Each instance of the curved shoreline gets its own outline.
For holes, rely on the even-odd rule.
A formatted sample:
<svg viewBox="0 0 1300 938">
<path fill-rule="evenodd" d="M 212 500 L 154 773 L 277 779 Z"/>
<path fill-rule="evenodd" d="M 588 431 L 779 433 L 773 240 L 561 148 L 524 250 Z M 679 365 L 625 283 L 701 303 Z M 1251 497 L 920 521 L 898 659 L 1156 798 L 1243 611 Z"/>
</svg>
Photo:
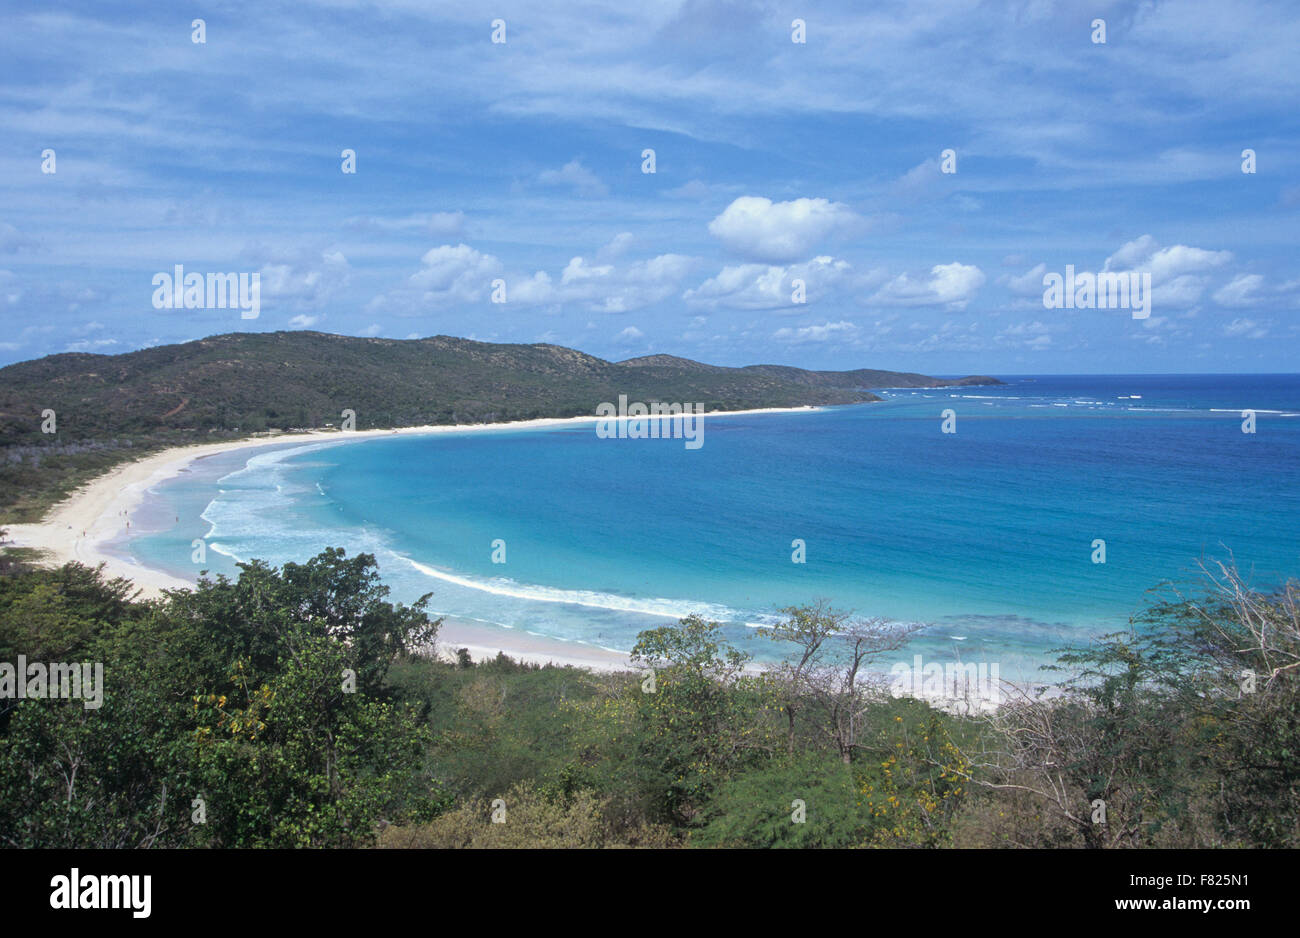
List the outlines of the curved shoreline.
<svg viewBox="0 0 1300 938">
<path fill-rule="evenodd" d="M 139 589 L 141 598 L 160 598 L 164 589 L 192 588 L 196 582 L 134 562 L 107 549 L 108 544 L 130 536 L 130 519 L 153 486 L 175 477 L 199 459 L 240 450 L 296 444 L 343 443 L 396 435 L 419 435 L 532 429 L 592 423 L 599 419 L 595 415 L 483 424 L 438 425 L 359 431 L 318 430 L 171 448 L 124 463 L 89 481 L 50 509 L 40 523 L 6 525 L 12 545 L 42 551 L 41 565 L 58 566 L 74 561 L 93 567 L 103 565 L 105 575 L 130 579 Z M 441 646 L 466 647 L 476 660 L 502 653 L 528 662 L 566 664 L 601 670 L 619 670 L 631 667 L 626 655 L 570 642 L 517 633 L 447 618 L 439 637 Z M 821 407 L 800 407 L 708 412 L 706 418 L 774 413 L 816 412 Z"/>
</svg>

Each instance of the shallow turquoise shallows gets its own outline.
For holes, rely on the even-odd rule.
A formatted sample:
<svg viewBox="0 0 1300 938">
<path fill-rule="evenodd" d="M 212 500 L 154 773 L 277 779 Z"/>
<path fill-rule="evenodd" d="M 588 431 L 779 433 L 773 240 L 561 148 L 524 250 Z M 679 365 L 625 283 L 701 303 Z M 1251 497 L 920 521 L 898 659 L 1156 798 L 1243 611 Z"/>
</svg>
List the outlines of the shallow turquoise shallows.
<svg viewBox="0 0 1300 938">
<path fill-rule="evenodd" d="M 305 560 L 328 545 L 375 553 L 395 597 L 406 601 L 432 590 L 431 608 L 440 613 L 625 651 L 640 630 L 695 612 L 728 623 L 735 639 L 762 657 L 764 644 L 746 640 L 782 606 L 823 598 L 861 615 L 932 623 L 910 652 L 1000 663 L 1002 677 L 1025 676 L 1060 645 L 1122 626 L 1151 599 L 1150 588 L 1195 579 L 1197 559 L 1230 555 L 1263 587 L 1300 573 L 1300 376 L 1011 377 L 1003 387 L 885 391 L 886 402 L 803 413 L 706 418 L 701 448 L 689 449 L 681 439 L 601 439 L 592 423 L 555 428 L 379 438 L 343 444 L 295 445 L 213 457 L 157 488 L 136 523 L 144 533 L 124 548 L 143 563 L 192 577 L 191 539 L 207 538 L 209 569 L 234 574 L 234 559 Z M 1255 433 L 1244 433 L 1242 410 L 1255 411 Z M 941 432 L 946 409 L 955 412 L 955 433 Z M 805 544 L 806 563 L 792 563 L 796 539 Z M 495 541 L 504 542 L 505 564 L 493 563 Z"/>
</svg>

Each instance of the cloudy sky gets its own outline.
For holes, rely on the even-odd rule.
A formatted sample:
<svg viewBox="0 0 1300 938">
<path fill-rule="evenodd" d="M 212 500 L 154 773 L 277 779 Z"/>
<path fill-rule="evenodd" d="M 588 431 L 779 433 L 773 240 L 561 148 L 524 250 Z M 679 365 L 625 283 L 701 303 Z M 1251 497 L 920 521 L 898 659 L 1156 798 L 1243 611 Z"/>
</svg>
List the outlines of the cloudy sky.
<svg viewBox="0 0 1300 938">
<path fill-rule="evenodd" d="M 430 3 L 426 0 L 82 3 L 8 1 L 0 17 L 0 364 L 69 350 L 114 353 L 229 331 L 303 329 L 398 338 L 450 333 L 489 341 L 562 343 L 613 360 L 662 351 L 722 364 L 776 362 L 827 368 L 874 367 L 953 373 L 1295 371 L 1300 337 L 1300 68 L 1300 15 L 1292 2 L 841 2 L 694 0 L 683 2 Z M 1066 269 L 1150 272 L 1155 290 L 1150 318 L 1138 321 L 1126 310 L 1044 309 L 1043 276 Z M 263 292 L 257 320 L 226 309 L 154 309 L 152 277 L 179 264 L 193 272 L 259 272 Z M 806 22 L 806 43 L 792 42 L 793 19 Z M 1244 149 L 1255 151 L 1256 173 L 1242 172 Z M 356 173 L 343 173 L 343 150 L 354 150 Z M 493 281 L 504 281 L 506 303 L 492 303 Z M 1105 19 L 1106 43 L 1095 43 L 1093 20 Z M 206 42 L 194 43 L 194 18 L 204 19 Z M 943 151 L 953 150 L 956 172 L 942 172 Z M 504 19 L 504 42 L 493 42 L 495 18 Z"/>
</svg>

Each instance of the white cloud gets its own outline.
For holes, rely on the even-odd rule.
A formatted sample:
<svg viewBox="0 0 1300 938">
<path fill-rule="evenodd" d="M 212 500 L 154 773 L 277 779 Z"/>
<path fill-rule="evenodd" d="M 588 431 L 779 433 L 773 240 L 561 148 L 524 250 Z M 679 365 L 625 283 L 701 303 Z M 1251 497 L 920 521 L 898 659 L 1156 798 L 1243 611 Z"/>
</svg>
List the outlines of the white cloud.
<svg viewBox="0 0 1300 938">
<path fill-rule="evenodd" d="M 681 291 L 681 284 L 696 262 L 684 255 L 668 254 L 629 263 L 590 263 L 582 256 L 574 256 L 555 279 L 545 271 L 536 271 L 532 276 L 507 274 L 500 259 L 463 244 L 436 247 L 423 255 L 422 268 L 408 279 L 409 286 L 375 297 L 366 308 L 373 313 L 389 308 L 410 313 L 430 304 L 487 302 L 494 278 L 506 281 L 506 303 L 514 306 L 581 305 L 589 311 L 615 313 L 635 310 L 661 301 Z"/>
<path fill-rule="evenodd" d="M 871 302 L 884 305 L 913 306 L 943 305 L 951 309 L 963 309 L 976 292 L 985 282 L 985 274 L 976 266 L 954 262 L 949 264 L 933 266 L 927 279 L 913 279 L 907 274 L 900 275 L 885 285 L 871 298 Z"/>
<path fill-rule="evenodd" d="M 298 329 L 307 329 L 317 324 L 321 318 L 320 316 L 310 316 L 301 314 L 291 318 L 288 324 L 291 328 Z"/>
<path fill-rule="evenodd" d="M 1103 269 L 1107 271 L 1145 271 L 1151 273 L 1153 286 L 1168 283 L 1183 276 L 1206 272 L 1230 262 L 1233 256 L 1230 251 L 1213 251 L 1179 244 L 1162 249 L 1151 235 L 1147 234 L 1124 245 L 1107 259 Z"/>
<path fill-rule="evenodd" d="M 325 251 L 318 254 L 308 251 L 287 254 L 255 248 L 244 253 L 261 263 L 259 271 L 262 302 L 271 299 L 282 301 L 302 310 L 320 308 L 350 281 L 350 266 L 344 255 L 338 251 Z"/>
<path fill-rule="evenodd" d="M 1171 280 L 1159 281 L 1153 272 L 1152 279 L 1152 291 L 1151 306 L 1165 309 L 1186 309 L 1196 304 L 1200 299 L 1208 282 L 1208 278 L 1188 274 L 1179 276 Z"/>
<path fill-rule="evenodd" d="M 1257 305 L 1262 299 L 1259 294 L 1265 279 L 1259 274 L 1240 274 L 1213 294 L 1213 298 L 1219 305 L 1227 307 L 1247 307 Z"/>
<path fill-rule="evenodd" d="M 851 266 L 845 261 L 828 256 L 819 256 L 805 263 L 786 266 L 751 264 L 726 266 L 718 274 L 683 295 L 688 304 L 710 308 L 758 309 L 799 308 L 793 299 L 795 280 L 803 280 L 805 301 L 813 302 L 847 281 L 851 274 Z"/>
<path fill-rule="evenodd" d="M 820 198 L 801 198 L 790 201 L 774 203 L 767 198 L 744 196 L 734 200 L 724 211 L 710 222 L 707 230 L 727 248 L 743 256 L 757 260 L 776 263 L 793 261 L 810 256 L 824 239 L 835 233 L 850 230 L 861 222 L 860 217 L 845 205 Z"/>
<path fill-rule="evenodd" d="M 421 259 L 422 268 L 409 278 L 409 284 L 421 293 L 420 298 L 424 303 L 473 302 L 488 297 L 492 280 L 501 274 L 503 267 L 499 259 L 493 255 L 482 253 L 463 243 L 456 245 L 443 245 L 427 251 Z"/>
<path fill-rule="evenodd" d="M 779 329 L 772 334 L 775 340 L 792 344 L 818 343 L 832 341 L 850 340 L 856 337 L 860 331 L 858 326 L 848 321 L 829 322 L 794 328 L 787 327 Z"/>
<path fill-rule="evenodd" d="M 611 313 L 626 312 L 657 303 L 677 293 L 684 278 L 695 265 L 695 259 L 681 255 L 665 254 L 648 260 L 640 261 L 621 267 L 612 264 L 590 265 L 581 256 L 572 258 L 562 273 L 556 299 L 561 302 L 580 302 L 593 311 Z"/>
<path fill-rule="evenodd" d="M 557 298 L 550 276 L 544 271 L 538 271 L 530 278 L 508 282 L 508 301 L 522 305 L 533 306 L 554 302 Z"/>
<path fill-rule="evenodd" d="M 1147 234 L 1125 244 L 1106 260 L 1103 271 L 1150 273 L 1152 288 L 1151 303 L 1153 307 L 1183 309 L 1191 307 L 1199 301 L 1209 281 L 1208 272 L 1230 262 L 1233 256 L 1230 251 L 1213 251 L 1180 244 L 1162 248 L 1151 235 Z"/>
</svg>

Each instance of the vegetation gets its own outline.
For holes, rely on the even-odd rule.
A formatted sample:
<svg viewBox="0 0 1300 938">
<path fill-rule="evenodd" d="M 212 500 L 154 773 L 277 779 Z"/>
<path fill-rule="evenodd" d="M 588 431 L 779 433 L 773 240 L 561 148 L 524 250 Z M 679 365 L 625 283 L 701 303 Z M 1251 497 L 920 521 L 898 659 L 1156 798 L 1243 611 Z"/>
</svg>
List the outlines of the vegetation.
<svg viewBox="0 0 1300 938">
<path fill-rule="evenodd" d="M 355 412 L 355 429 L 365 429 L 594 415 L 597 405 L 626 394 L 631 401 L 705 404 L 707 410 L 855 403 L 876 400 L 869 387 L 920 387 L 999 382 L 978 376 L 950 382 L 921 375 L 879 371 L 816 372 L 782 366 L 719 367 L 659 354 L 616 364 L 560 346 L 493 344 L 443 336 L 414 340 L 365 338 L 296 331 L 271 333 L 235 333 L 113 356 L 67 353 L 0 368 L 0 521 L 33 522 L 58 498 L 113 465 L 163 447 L 263 433 L 340 426 L 344 409 Z"/>
<path fill-rule="evenodd" d="M 996 712 L 952 713 L 887 693 L 874 678 L 909 634 L 875 621 L 855 621 L 823 603 L 790 608 L 769 635 L 786 654 L 784 665 L 760 671 L 724 640 L 719 625 L 692 617 L 642 633 L 633 654 L 638 671 L 609 675 L 498 658 L 477 663 L 431 655 L 440 622 L 429 619 L 423 602 L 390 604 L 372 558 L 331 550 L 301 565 L 245 564 L 237 580 L 221 578 L 147 602 L 135 599 L 130 584 L 76 564 L 44 571 L 11 559 L 0 576 L 0 661 L 104 662 L 103 706 L 88 709 L 80 699 L 0 699 L 0 842 L 7 846 L 760 847 L 1292 847 L 1300 845 L 1300 583 L 1266 594 L 1251 590 L 1228 564 L 1213 567 L 1201 592 L 1153 605 L 1129 632 L 1061 653 L 1062 680 L 1047 692 L 1026 687 Z"/>
</svg>

